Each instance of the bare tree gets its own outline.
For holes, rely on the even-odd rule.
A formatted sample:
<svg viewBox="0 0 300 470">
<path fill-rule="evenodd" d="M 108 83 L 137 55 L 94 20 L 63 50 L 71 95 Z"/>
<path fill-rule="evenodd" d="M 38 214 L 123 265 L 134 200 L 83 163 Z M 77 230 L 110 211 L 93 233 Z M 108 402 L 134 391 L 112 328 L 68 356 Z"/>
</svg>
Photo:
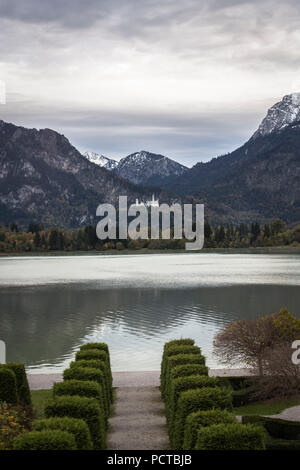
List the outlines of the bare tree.
<svg viewBox="0 0 300 470">
<path fill-rule="evenodd" d="M 258 381 L 258 392 L 255 393 L 258 398 L 268 398 L 279 395 L 286 396 L 297 395 L 300 391 L 300 367 L 292 362 L 292 356 L 293 350 L 291 347 L 291 342 L 284 342 L 275 347 L 266 351 L 264 359 L 264 376 L 260 377 Z"/>
<path fill-rule="evenodd" d="M 280 312 L 262 317 L 256 320 L 241 320 L 230 323 L 215 337 L 214 346 L 214 351 L 221 363 L 229 365 L 242 363 L 251 367 L 258 371 L 258 375 L 262 376 L 264 372 L 264 363 L 266 360 L 268 351 L 272 350 L 277 346 L 285 342 L 291 341 L 300 337 L 300 320 L 295 317 L 285 309 L 281 309 Z"/>
</svg>

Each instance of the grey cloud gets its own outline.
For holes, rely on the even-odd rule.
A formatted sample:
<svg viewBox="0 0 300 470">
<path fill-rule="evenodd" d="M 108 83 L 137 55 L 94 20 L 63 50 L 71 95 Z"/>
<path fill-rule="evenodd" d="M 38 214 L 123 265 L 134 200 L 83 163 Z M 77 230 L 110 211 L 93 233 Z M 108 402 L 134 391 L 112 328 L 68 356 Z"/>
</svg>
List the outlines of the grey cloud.
<svg viewBox="0 0 300 470">
<path fill-rule="evenodd" d="M 293 77 L 299 70 L 300 48 L 298 32 L 300 9 L 299 0 L 208 0 L 204 2 L 197 0 L 87 0 L 83 2 L 78 0 L 0 0 L 0 78 L 12 77 L 12 83 L 7 83 L 8 97 L 13 92 L 18 93 L 3 110 L 2 118 L 27 126 L 51 127 L 65 134 L 82 151 L 87 148 L 116 157 L 143 148 L 180 158 L 185 163 L 205 160 L 233 149 L 244 142 L 256 128 L 271 102 L 251 105 L 236 109 L 234 101 L 209 111 L 192 111 L 188 106 L 168 112 L 147 111 L 135 101 L 131 109 L 110 111 L 100 106 L 93 110 L 88 102 L 78 106 L 73 103 L 62 103 L 64 96 L 60 84 L 76 78 L 76 72 L 70 72 L 73 66 L 83 68 L 85 56 L 90 54 L 92 65 L 106 67 L 108 57 L 116 50 L 117 60 L 130 65 L 131 55 L 138 51 L 142 59 L 153 55 L 153 75 L 155 79 L 155 57 L 160 54 L 165 58 L 163 78 L 178 74 L 186 77 L 191 69 L 201 88 L 201 78 L 207 67 L 218 70 L 221 65 L 230 65 L 250 76 L 258 77 L 258 72 L 266 73 L 256 82 L 259 90 L 263 79 L 274 80 L 282 68 Z M 47 91 L 57 87 L 57 94 L 52 107 L 38 102 L 34 87 L 38 83 L 47 98 Z M 22 80 L 32 87 L 32 101 L 22 96 Z M 117 50 L 125 46 L 128 56 L 119 58 Z M 86 71 L 87 78 L 95 73 L 92 69 Z M 178 69 L 172 65 L 178 59 Z M 138 59 L 133 68 L 139 66 Z M 220 82 L 225 78 L 221 73 Z M 108 65 L 114 67 L 114 61 Z"/>
<path fill-rule="evenodd" d="M 17 108 L 11 105 L 6 106 L 0 118 L 28 127 L 41 128 L 45 127 L 52 128 L 66 136 L 79 151 L 93 150 L 108 156 L 119 158 L 135 151 L 143 149 L 158 153 L 161 153 L 176 159 L 190 167 L 198 161 L 206 161 L 214 157 L 233 150 L 250 138 L 249 128 L 254 131 L 258 126 L 258 114 L 251 112 L 237 113 L 220 110 L 217 117 L 210 113 L 189 113 L 185 114 L 175 113 L 157 113 L 117 112 L 98 112 L 94 110 L 84 110 L 75 108 L 68 110 L 57 107 L 50 108 L 35 107 L 35 112 L 27 113 L 28 104 Z"/>
<path fill-rule="evenodd" d="M 32 23 L 49 22 L 56 22 L 61 23 L 67 26 L 78 28 L 90 25 L 100 18 L 103 18 L 108 12 L 108 6 L 114 4 L 114 0 L 107 1 L 91 0 L 85 0 L 84 2 L 80 0 L 29 0 L 25 1 L 17 0 L 1 0 L 0 5 L 0 16 L 7 19 L 16 20 Z"/>
</svg>

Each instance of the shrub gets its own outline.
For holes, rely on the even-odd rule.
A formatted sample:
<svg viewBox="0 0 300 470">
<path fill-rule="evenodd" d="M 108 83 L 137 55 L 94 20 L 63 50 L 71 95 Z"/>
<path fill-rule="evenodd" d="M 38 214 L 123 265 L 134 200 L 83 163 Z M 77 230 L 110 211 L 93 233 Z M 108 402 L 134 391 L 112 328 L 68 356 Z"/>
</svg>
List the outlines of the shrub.
<svg viewBox="0 0 300 470">
<path fill-rule="evenodd" d="M 253 376 L 249 377 L 241 376 L 231 376 L 233 377 L 228 377 L 228 380 L 231 386 L 234 391 L 241 390 L 249 387 L 249 382 L 251 383 L 255 377 Z"/>
<path fill-rule="evenodd" d="M 171 379 L 175 379 L 179 377 L 184 377 L 194 375 L 203 375 L 208 376 L 208 367 L 200 364 L 183 364 L 185 365 L 180 365 L 173 368 L 170 375 Z"/>
<path fill-rule="evenodd" d="M 229 387 L 233 390 L 235 391 L 244 389 L 249 387 L 251 381 L 252 382 L 254 378 L 254 376 L 249 377 L 241 376 L 232 376 L 230 377 L 222 377 L 218 378 L 220 379 L 221 386 L 225 386 Z"/>
<path fill-rule="evenodd" d="M 168 357 L 179 354 L 186 353 L 194 353 L 195 350 L 196 354 L 201 353 L 200 348 L 194 345 L 186 344 L 171 344 L 164 348 L 164 349 L 161 366 L 161 376 L 165 375 L 164 374 L 164 369 L 167 357 Z"/>
<path fill-rule="evenodd" d="M 269 451 L 278 450 L 288 451 L 293 450 L 300 450 L 300 440 L 291 440 L 275 439 L 268 436 L 266 439 L 266 450 L 271 450 Z"/>
<path fill-rule="evenodd" d="M 17 384 L 16 376 L 14 372 L 6 367 L 1 365 L 0 368 L 0 402 L 4 402 L 16 405 L 18 403 Z"/>
<path fill-rule="evenodd" d="M 66 369 L 63 374 L 64 381 L 72 380 L 89 381 L 93 381 L 97 383 L 101 388 L 102 401 L 105 417 L 108 419 L 110 406 L 107 400 L 105 385 L 105 379 L 102 371 L 95 369 L 91 368 L 75 367 L 71 367 L 73 368 Z"/>
<path fill-rule="evenodd" d="M 104 390 L 107 398 L 107 402 L 110 403 L 111 401 L 111 397 L 112 393 L 110 379 L 110 374 L 109 370 L 107 366 L 103 361 L 97 360 L 81 360 L 77 361 L 74 361 L 70 363 L 70 368 L 77 367 L 90 368 L 97 369 L 101 371 L 104 377 Z"/>
<path fill-rule="evenodd" d="M 96 349 L 85 349 L 87 350 L 82 350 L 77 352 L 75 358 L 76 361 L 85 360 L 99 360 L 103 362 L 107 365 L 109 373 L 110 387 L 112 387 L 112 377 L 110 365 L 110 361 L 108 353 L 104 350 Z"/>
<path fill-rule="evenodd" d="M 217 424 L 206 427 L 202 427 L 198 430 L 198 434 L 195 449 L 200 450 L 265 450 L 265 432 L 261 427 L 252 425 L 245 425 L 237 423 L 235 424 L 226 424 Z"/>
<path fill-rule="evenodd" d="M 204 387 L 217 387 L 219 384 L 218 378 L 204 376 L 194 375 L 195 376 L 180 377 L 171 381 L 170 388 L 170 393 L 167 399 L 167 416 L 168 422 L 170 429 L 170 435 L 172 435 L 172 428 L 174 420 L 177 407 L 178 400 L 180 393 L 187 390 L 196 389 Z"/>
<path fill-rule="evenodd" d="M 233 404 L 234 407 L 244 406 L 245 405 L 252 401 L 253 401 L 255 393 L 257 390 L 257 386 L 254 385 L 240 390 L 235 390 L 232 392 Z"/>
<path fill-rule="evenodd" d="M 74 436 L 77 449 L 80 450 L 88 450 L 92 449 L 92 443 L 89 429 L 87 423 L 81 419 L 66 417 L 56 417 L 52 418 L 39 420 L 35 422 L 33 427 L 34 431 L 59 430 L 68 432 Z"/>
<path fill-rule="evenodd" d="M 26 431 L 23 422 L 27 420 L 24 415 L 24 411 L 22 412 L 11 405 L 5 403 L 1 403 L 0 406 L 0 450 L 11 450 L 13 447 L 13 442 L 16 437 Z"/>
<path fill-rule="evenodd" d="M 86 343 L 80 347 L 81 352 L 83 350 L 97 349 L 106 351 L 109 355 L 109 349 L 107 344 L 105 343 L 93 342 L 95 343 Z"/>
<path fill-rule="evenodd" d="M 292 421 L 275 418 L 260 416 L 244 416 L 241 421 L 245 424 L 257 424 L 263 426 L 270 435 L 275 438 L 290 440 L 300 440 L 300 421 Z"/>
<path fill-rule="evenodd" d="M 16 379 L 18 395 L 19 403 L 26 406 L 31 406 L 31 396 L 29 387 L 26 373 L 24 364 L 20 363 L 7 363 L 6 366 L 7 367 L 15 373 Z"/>
<path fill-rule="evenodd" d="M 163 354 L 162 358 L 161 367 L 161 381 L 162 379 L 162 369 L 164 365 L 167 354 L 167 351 L 168 349 L 173 347 L 174 346 L 181 346 L 183 345 L 188 346 L 192 346 L 194 345 L 194 341 L 193 339 L 185 338 L 187 339 L 181 338 L 183 339 L 178 339 L 172 340 L 164 344 Z"/>
<path fill-rule="evenodd" d="M 200 427 L 204 427 L 222 423 L 227 424 L 235 424 L 236 420 L 235 416 L 225 410 L 213 409 L 214 410 L 200 411 L 194 412 L 188 415 L 185 426 L 184 431 L 184 435 L 183 450 L 190 450 L 194 449 L 196 442 L 197 438 L 197 434 Z"/>
<path fill-rule="evenodd" d="M 75 396 L 60 396 L 48 402 L 45 408 L 45 415 L 47 418 L 54 417 L 63 417 L 67 416 L 84 420 L 87 424 L 89 428 L 93 444 L 93 448 L 96 450 L 100 450 L 105 448 L 106 440 L 105 421 L 103 411 L 100 407 L 97 399 Z"/>
<path fill-rule="evenodd" d="M 76 361 L 83 360 L 99 360 L 105 362 L 110 370 L 109 358 L 108 354 L 105 350 L 93 349 L 85 349 L 87 350 L 82 350 L 77 352 L 75 358 Z"/>
<path fill-rule="evenodd" d="M 181 354 L 200 354 L 201 352 L 200 348 L 196 346 L 192 345 L 172 345 L 167 348 L 164 350 L 161 366 L 161 375 L 160 379 L 161 383 L 161 387 L 162 391 L 164 391 L 167 378 L 166 379 L 167 367 L 167 359 L 172 356 L 175 356 Z"/>
<path fill-rule="evenodd" d="M 187 416 L 191 413 L 196 411 L 213 409 L 215 408 L 226 409 L 230 411 L 232 410 L 232 399 L 231 392 L 228 390 L 215 387 L 209 387 L 184 391 L 179 396 L 173 429 L 173 435 L 172 444 L 175 449 L 181 449 L 183 443 L 184 429 Z"/>
<path fill-rule="evenodd" d="M 47 430 L 43 431 L 34 431 L 26 433 L 16 438 L 14 441 L 13 450 L 41 450 L 45 451 L 54 450 L 76 450 L 76 446 L 75 439 L 73 435 L 65 431 L 57 430 Z"/>
<path fill-rule="evenodd" d="M 166 371 L 165 376 L 166 374 L 165 384 L 162 390 L 163 396 L 164 398 L 168 395 L 169 391 L 171 371 L 173 368 L 179 365 L 192 364 L 196 364 L 205 365 L 205 357 L 200 354 L 180 354 L 168 357 L 166 361 Z"/>
<path fill-rule="evenodd" d="M 80 347 L 80 351 L 90 350 L 91 349 L 96 350 L 94 349 L 100 350 L 104 350 L 107 354 L 110 359 L 109 349 L 107 344 L 105 343 L 86 343 Z"/>
<path fill-rule="evenodd" d="M 100 405 L 103 406 L 103 395 L 102 390 L 100 385 L 94 381 L 76 380 L 72 379 L 62 382 L 53 384 L 53 392 L 54 396 L 81 396 L 89 398 L 93 398 L 97 399 Z"/>
<path fill-rule="evenodd" d="M 175 345 L 177 346 L 180 345 L 194 345 L 195 341 L 193 339 L 187 338 L 182 338 L 180 339 L 175 339 L 165 343 L 164 346 L 164 352 L 169 348 Z"/>
</svg>

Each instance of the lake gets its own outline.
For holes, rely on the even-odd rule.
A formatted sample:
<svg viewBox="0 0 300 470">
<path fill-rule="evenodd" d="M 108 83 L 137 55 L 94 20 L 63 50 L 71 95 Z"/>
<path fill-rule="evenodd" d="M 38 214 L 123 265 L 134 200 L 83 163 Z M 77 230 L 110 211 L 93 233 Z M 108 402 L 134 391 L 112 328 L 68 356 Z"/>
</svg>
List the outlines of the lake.
<svg viewBox="0 0 300 470">
<path fill-rule="evenodd" d="M 168 340 L 180 337 L 193 337 L 206 355 L 208 366 L 221 367 L 213 353 L 213 337 L 227 322 L 245 318 L 254 318 L 277 311 L 282 307 L 286 307 L 295 315 L 300 317 L 300 254 L 277 255 L 270 254 L 180 253 L 172 254 L 49 256 L 11 257 L 0 258 L 0 338 L 7 344 L 7 360 L 21 362 L 33 373 L 60 372 L 66 367 L 81 344 L 90 341 L 107 342 L 110 349 L 113 370 L 154 370 L 159 368 L 163 345 Z"/>
</svg>

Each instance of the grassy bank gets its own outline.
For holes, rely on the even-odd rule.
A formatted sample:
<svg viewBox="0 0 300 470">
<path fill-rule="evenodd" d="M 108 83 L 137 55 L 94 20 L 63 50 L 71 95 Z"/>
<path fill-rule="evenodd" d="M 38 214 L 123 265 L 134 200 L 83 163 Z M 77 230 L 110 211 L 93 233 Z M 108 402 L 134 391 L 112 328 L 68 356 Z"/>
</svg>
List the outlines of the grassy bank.
<svg viewBox="0 0 300 470">
<path fill-rule="evenodd" d="M 52 390 L 48 389 L 46 390 L 32 390 L 31 393 L 32 403 L 34 415 L 35 420 L 36 419 L 40 419 L 44 417 L 44 413 L 45 405 L 47 400 L 52 397 Z"/>
<path fill-rule="evenodd" d="M 272 415 L 280 413 L 284 410 L 291 407 L 295 406 L 300 405 L 300 395 L 295 397 L 268 400 L 264 401 L 254 402 L 249 404 L 245 406 L 239 407 L 234 408 L 233 412 L 236 416 L 257 415 Z"/>
</svg>

